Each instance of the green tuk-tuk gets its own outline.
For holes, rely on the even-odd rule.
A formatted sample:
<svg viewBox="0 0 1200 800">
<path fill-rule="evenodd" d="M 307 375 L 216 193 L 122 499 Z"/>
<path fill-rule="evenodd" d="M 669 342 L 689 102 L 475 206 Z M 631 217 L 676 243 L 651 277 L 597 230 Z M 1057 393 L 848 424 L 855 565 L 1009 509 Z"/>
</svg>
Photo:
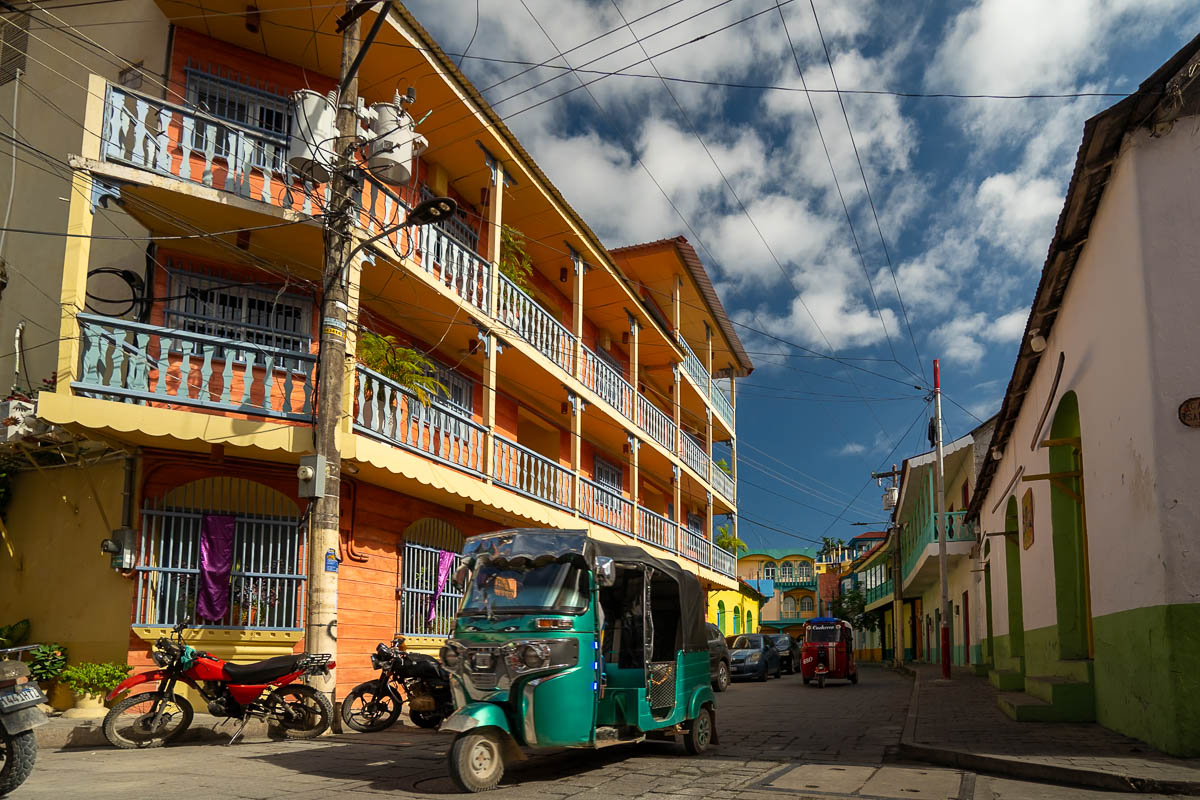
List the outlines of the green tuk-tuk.
<svg viewBox="0 0 1200 800">
<path fill-rule="evenodd" d="M 505 760 L 524 758 L 521 748 L 602 747 L 654 738 L 681 740 L 689 753 L 696 754 L 717 741 L 701 589 L 696 577 L 673 563 L 652 557 L 642 548 L 596 541 L 580 530 L 516 529 L 471 537 L 465 542 L 463 563 L 454 580 L 465 593 L 453 633 L 440 654 L 450 674 L 456 710 L 440 727 L 458 734 L 449 754 L 450 774 L 464 791 L 492 790 L 503 777 Z"/>
</svg>

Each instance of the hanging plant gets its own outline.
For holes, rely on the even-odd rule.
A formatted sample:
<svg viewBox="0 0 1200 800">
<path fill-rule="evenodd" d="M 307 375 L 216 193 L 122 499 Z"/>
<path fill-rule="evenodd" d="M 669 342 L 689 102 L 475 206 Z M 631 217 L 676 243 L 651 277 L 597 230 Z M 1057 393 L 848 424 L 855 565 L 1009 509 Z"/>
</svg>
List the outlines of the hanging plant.
<svg viewBox="0 0 1200 800">
<path fill-rule="evenodd" d="M 431 396 L 448 395 L 448 389 L 436 378 L 436 368 L 433 361 L 416 349 L 400 345 L 394 336 L 378 334 L 365 330 L 358 338 L 357 349 L 357 359 L 367 367 L 411 390 L 422 404 L 428 404 Z"/>
<path fill-rule="evenodd" d="M 503 225 L 501 231 L 501 241 L 499 271 L 513 282 L 516 286 L 524 291 L 529 290 L 533 270 L 532 261 L 525 247 L 525 239 L 524 235 L 511 226 Z"/>
</svg>

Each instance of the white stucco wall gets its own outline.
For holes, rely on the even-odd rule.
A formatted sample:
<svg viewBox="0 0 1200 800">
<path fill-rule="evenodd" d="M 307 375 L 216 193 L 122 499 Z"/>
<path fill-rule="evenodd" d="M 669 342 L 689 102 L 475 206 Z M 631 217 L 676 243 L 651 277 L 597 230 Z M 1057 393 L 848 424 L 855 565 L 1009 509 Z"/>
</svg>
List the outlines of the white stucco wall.
<svg viewBox="0 0 1200 800">
<path fill-rule="evenodd" d="M 1197 601 L 1196 555 L 1187 553 L 1187 536 L 1193 536 L 1200 513 L 1200 500 L 1189 472 L 1200 455 L 1200 432 L 1184 428 L 1175 417 L 1179 401 L 1200 391 L 1200 362 L 1194 356 L 1195 300 L 1200 294 L 1200 273 L 1195 262 L 1200 246 L 1200 216 L 1197 212 L 1197 120 L 1182 121 L 1169 136 L 1155 140 L 1141 134 L 1129 137 L 1115 166 L 1017 422 L 982 507 L 981 524 L 985 532 L 1003 531 L 1008 494 L 1002 494 L 1020 465 L 1029 474 L 1049 472 L 1047 448 L 1030 449 L 1031 439 L 1046 439 L 1060 398 L 1070 390 L 1078 395 L 1082 436 L 1092 611 L 1093 616 L 1170 602 Z M 1021 549 L 1024 625 L 1029 630 L 1056 623 L 1054 567 L 1049 483 L 1020 481 L 1010 492 L 1018 500 L 1032 485 L 1035 505 L 1035 543 L 1030 550 Z M 995 536 L 991 546 L 994 634 L 1008 633 L 1003 539 Z M 1041 431 L 1034 430 L 1046 404 L 1060 351 L 1065 354 L 1065 366 L 1051 411 Z"/>
</svg>

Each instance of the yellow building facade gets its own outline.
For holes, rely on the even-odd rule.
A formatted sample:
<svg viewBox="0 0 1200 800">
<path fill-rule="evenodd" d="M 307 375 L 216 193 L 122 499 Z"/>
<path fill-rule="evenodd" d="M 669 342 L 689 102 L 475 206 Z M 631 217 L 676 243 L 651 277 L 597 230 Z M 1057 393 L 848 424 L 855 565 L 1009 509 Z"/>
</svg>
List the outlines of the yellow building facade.
<svg viewBox="0 0 1200 800">
<path fill-rule="evenodd" d="M 708 592 L 708 603 L 707 618 L 709 622 L 715 624 L 725 636 L 759 632 L 763 605 L 765 598 L 762 594 L 744 581 L 739 579 L 737 590 L 717 590 Z"/>
</svg>

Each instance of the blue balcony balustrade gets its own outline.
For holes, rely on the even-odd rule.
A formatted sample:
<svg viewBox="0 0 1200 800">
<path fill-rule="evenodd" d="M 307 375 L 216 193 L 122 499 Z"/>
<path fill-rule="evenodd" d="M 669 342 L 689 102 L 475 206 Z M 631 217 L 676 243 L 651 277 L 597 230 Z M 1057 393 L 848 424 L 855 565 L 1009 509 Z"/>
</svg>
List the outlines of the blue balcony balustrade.
<svg viewBox="0 0 1200 800">
<path fill-rule="evenodd" d="M 925 516 L 917 534 L 906 536 L 902 542 L 904 553 L 903 569 L 906 580 L 918 564 L 927 546 L 938 541 L 938 526 L 934 523 L 938 516 L 935 512 Z M 947 543 L 975 541 L 974 533 L 965 524 L 966 510 L 945 513 L 946 523 Z"/>
<path fill-rule="evenodd" d="M 685 358 L 683 364 L 685 370 L 702 394 L 707 397 L 710 393 L 710 379 L 709 374 L 683 336 L 677 334 L 677 339 L 685 353 Z"/>
<path fill-rule="evenodd" d="M 491 268 L 489 263 L 476 250 L 442 230 L 438 224 L 429 224 L 420 227 L 416 245 L 416 252 L 421 268 L 435 277 L 454 293 L 470 304 L 485 312 L 489 311 L 489 301 Z"/>
<path fill-rule="evenodd" d="M 685 433 L 681 438 L 683 451 L 681 455 L 685 463 L 690 467 L 704 480 L 708 481 L 710 477 L 709 473 L 710 461 L 701 444 L 689 434 Z"/>
<path fill-rule="evenodd" d="M 678 548 L 678 524 L 664 516 L 639 505 L 638 510 L 638 538 L 666 550 L 676 552 Z"/>
<path fill-rule="evenodd" d="M 865 602 L 867 605 L 885 598 L 892 598 L 894 594 L 892 579 L 888 578 L 874 586 L 864 589 Z"/>
<path fill-rule="evenodd" d="M 404 449 L 419 453 L 451 466 L 481 477 L 486 429 L 460 411 L 430 403 L 422 403 L 410 389 L 359 364 L 357 368 L 357 385 L 355 390 L 354 425 L 356 431 Z"/>
<path fill-rule="evenodd" d="M 578 509 L 581 515 L 592 521 L 623 533 L 632 534 L 633 503 L 611 488 L 586 478 L 580 477 L 580 495 Z"/>
<path fill-rule="evenodd" d="M 222 331 L 246 336 L 241 340 L 212 335 L 204 331 L 185 331 L 89 314 L 78 314 L 81 342 L 79 378 L 71 384 L 76 394 L 164 408 L 186 407 L 311 422 L 316 357 L 310 353 L 254 342 L 260 332 L 253 326 L 224 322 Z"/>
<path fill-rule="evenodd" d="M 590 348 L 584 344 L 582 378 L 584 384 L 630 421 L 635 420 L 635 398 L 637 394 L 633 386 L 622 376 L 620 372 Z"/>
<path fill-rule="evenodd" d="M 735 415 L 732 403 L 728 396 L 723 389 L 718 386 L 714 385 L 712 395 L 713 405 L 716 411 L 732 430 L 735 425 Z"/>
<path fill-rule="evenodd" d="M 637 394 L 637 425 L 655 441 L 670 451 L 675 451 L 677 429 L 674 420 L 647 399 L 644 395 Z"/>
<path fill-rule="evenodd" d="M 571 332 L 508 278 L 498 272 L 496 276 L 499 282 L 498 319 L 541 353 L 569 374 L 573 374 L 575 338 Z"/>
<path fill-rule="evenodd" d="M 572 499 L 573 473 L 552 460 L 500 435 L 494 435 L 493 476 L 496 482 L 517 492 L 566 510 L 573 509 Z"/>
<path fill-rule="evenodd" d="M 714 463 L 711 469 L 711 476 L 713 488 L 720 494 L 728 500 L 732 502 L 735 498 L 735 483 L 732 477 Z"/>
</svg>

